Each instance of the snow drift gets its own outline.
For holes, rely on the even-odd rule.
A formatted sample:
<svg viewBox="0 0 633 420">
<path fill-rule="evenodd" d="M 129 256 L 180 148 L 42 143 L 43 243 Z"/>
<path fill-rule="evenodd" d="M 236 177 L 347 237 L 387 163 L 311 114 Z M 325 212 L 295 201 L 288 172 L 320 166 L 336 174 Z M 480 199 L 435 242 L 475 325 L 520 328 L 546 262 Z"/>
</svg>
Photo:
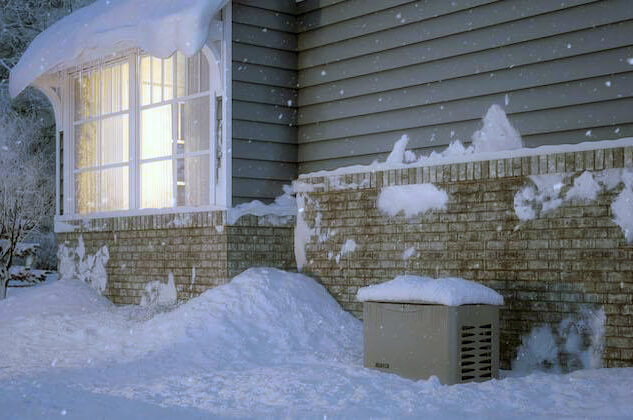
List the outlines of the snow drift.
<svg viewBox="0 0 633 420">
<path fill-rule="evenodd" d="M 57 22 L 35 38 L 12 71 L 10 77 L 10 94 L 14 97 L 40 76 L 50 71 L 67 68 L 104 57 L 111 54 L 133 48 L 139 48 L 154 56 L 165 58 L 179 50 L 188 56 L 192 56 L 200 50 L 209 36 L 213 16 L 226 4 L 228 0 L 99 0 L 94 3 L 73 13 Z"/>
<path fill-rule="evenodd" d="M 0 371 L 0 376 L 17 371 L 32 371 L 51 367 L 85 367 L 104 363 L 132 361 L 153 354 L 167 353 L 165 361 L 156 363 L 169 365 L 171 361 L 180 357 L 214 367 L 244 366 L 251 362 L 268 364 L 300 356 L 330 360 L 355 358 L 361 342 L 361 323 L 344 311 L 323 287 L 310 278 L 299 274 L 262 268 L 247 270 L 225 285 L 219 286 L 179 306 L 119 307 L 113 305 L 84 282 L 73 279 L 65 279 L 9 297 L 0 307 L 0 353 L 7 368 Z"/>
</svg>

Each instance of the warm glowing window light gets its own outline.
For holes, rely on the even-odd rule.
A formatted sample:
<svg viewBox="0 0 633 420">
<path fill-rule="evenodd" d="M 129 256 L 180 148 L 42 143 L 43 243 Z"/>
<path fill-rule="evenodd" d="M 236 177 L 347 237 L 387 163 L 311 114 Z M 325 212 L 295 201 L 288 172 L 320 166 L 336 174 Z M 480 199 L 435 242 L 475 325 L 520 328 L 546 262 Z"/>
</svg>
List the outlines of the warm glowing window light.
<svg viewBox="0 0 633 420">
<path fill-rule="evenodd" d="M 82 214 L 126 210 L 132 208 L 131 186 L 137 185 L 139 190 L 137 208 L 193 207 L 210 205 L 210 108 L 209 65 L 203 54 L 197 54 L 189 59 L 179 52 L 166 59 L 141 55 L 76 75 L 74 79 L 74 170 L 76 189 L 76 212 Z M 130 110 L 130 102 L 138 105 Z"/>
</svg>

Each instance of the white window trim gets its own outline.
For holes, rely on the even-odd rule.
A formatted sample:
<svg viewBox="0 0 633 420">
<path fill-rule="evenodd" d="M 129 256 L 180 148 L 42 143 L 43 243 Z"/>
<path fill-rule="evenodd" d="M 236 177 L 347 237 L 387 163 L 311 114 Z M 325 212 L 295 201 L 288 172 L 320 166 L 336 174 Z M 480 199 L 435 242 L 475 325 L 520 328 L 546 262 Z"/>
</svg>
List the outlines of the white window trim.
<svg viewBox="0 0 633 420">
<path fill-rule="evenodd" d="M 73 77 L 71 72 L 64 73 L 62 79 L 61 112 L 57 121 L 58 133 L 63 130 L 63 156 L 59 156 L 59 146 L 57 150 L 57 189 L 61 180 L 60 165 L 63 157 L 63 202 L 64 215 L 60 215 L 60 196 L 61 191 L 57 191 L 58 200 L 56 220 L 63 221 L 143 215 L 156 215 L 214 211 L 225 210 L 231 206 L 231 158 L 231 109 L 230 92 L 231 68 L 230 61 L 231 45 L 230 41 L 231 17 L 229 4 L 224 11 L 224 39 L 207 45 L 203 48 L 202 52 L 209 62 L 209 92 L 196 94 L 152 105 L 140 106 L 137 69 L 138 57 L 136 53 L 123 55 L 129 64 L 130 78 L 129 110 L 107 115 L 128 114 L 130 123 L 130 145 L 129 162 L 124 162 L 99 166 L 101 168 L 129 166 L 130 190 L 129 210 L 83 214 L 76 213 L 75 174 L 97 168 L 87 168 L 75 169 L 74 154 L 74 126 L 80 121 L 74 121 L 74 110 Z M 164 105 L 182 100 L 187 100 L 208 96 L 210 101 L 210 145 L 208 151 L 189 153 L 185 156 L 210 155 L 209 205 L 194 207 L 175 207 L 155 209 L 140 209 L 140 177 L 139 125 L 140 111 L 149 107 Z M 216 112 L 218 100 L 222 100 L 222 131 L 220 140 L 216 132 Z M 174 154 L 170 156 L 143 160 L 142 162 L 179 159 L 186 155 Z M 220 161 L 219 171 L 215 164 Z M 118 57 L 116 61 L 121 61 L 122 57 Z M 220 145 L 222 150 L 216 150 Z M 218 151 L 221 156 L 218 160 Z"/>
</svg>

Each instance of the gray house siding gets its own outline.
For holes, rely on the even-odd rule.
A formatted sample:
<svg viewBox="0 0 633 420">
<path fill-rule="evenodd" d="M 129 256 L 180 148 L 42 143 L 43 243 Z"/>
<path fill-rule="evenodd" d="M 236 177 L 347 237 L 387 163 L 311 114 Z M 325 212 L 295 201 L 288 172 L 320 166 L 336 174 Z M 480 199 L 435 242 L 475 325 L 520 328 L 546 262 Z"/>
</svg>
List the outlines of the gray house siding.
<svg viewBox="0 0 633 420">
<path fill-rule="evenodd" d="M 234 0 L 232 9 L 233 17 L 233 126 L 233 205 L 256 199 L 269 201 L 282 193 L 282 186 L 290 183 L 297 175 L 298 136 L 296 125 L 297 90 L 297 46 L 295 0 Z"/>
<path fill-rule="evenodd" d="M 410 147 L 419 154 L 442 148 L 457 139 L 467 143 L 490 105 L 501 104 L 529 147 L 547 144 L 568 143 L 633 136 L 633 66 L 627 60 L 633 56 L 633 11 L 630 0 L 529 0 L 468 0 L 440 1 L 375 0 L 309 1 L 297 5 L 299 109 L 298 118 L 298 160 L 300 173 L 355 164 L 365 164 L 385 157 L 401 134 L 410 134 Z"/>
</svg>

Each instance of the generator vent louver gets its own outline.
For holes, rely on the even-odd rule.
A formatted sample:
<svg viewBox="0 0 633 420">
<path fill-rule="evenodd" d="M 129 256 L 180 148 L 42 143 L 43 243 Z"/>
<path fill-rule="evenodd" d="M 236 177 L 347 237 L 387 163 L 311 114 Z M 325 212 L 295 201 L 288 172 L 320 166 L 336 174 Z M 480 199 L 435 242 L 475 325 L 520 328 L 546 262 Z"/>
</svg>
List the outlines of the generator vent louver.
<svg viewBox="0 0 633 420">
<path fill-rule="evenodd" d="M 464 382 L 490 379 L 492 376 L 492 357 L 493 348 L 492 333 L 493 329 L 491 323 L 477 326 L 462 326 L 460 338 L 460 356 L 461 378 Z"/>
</svg>

